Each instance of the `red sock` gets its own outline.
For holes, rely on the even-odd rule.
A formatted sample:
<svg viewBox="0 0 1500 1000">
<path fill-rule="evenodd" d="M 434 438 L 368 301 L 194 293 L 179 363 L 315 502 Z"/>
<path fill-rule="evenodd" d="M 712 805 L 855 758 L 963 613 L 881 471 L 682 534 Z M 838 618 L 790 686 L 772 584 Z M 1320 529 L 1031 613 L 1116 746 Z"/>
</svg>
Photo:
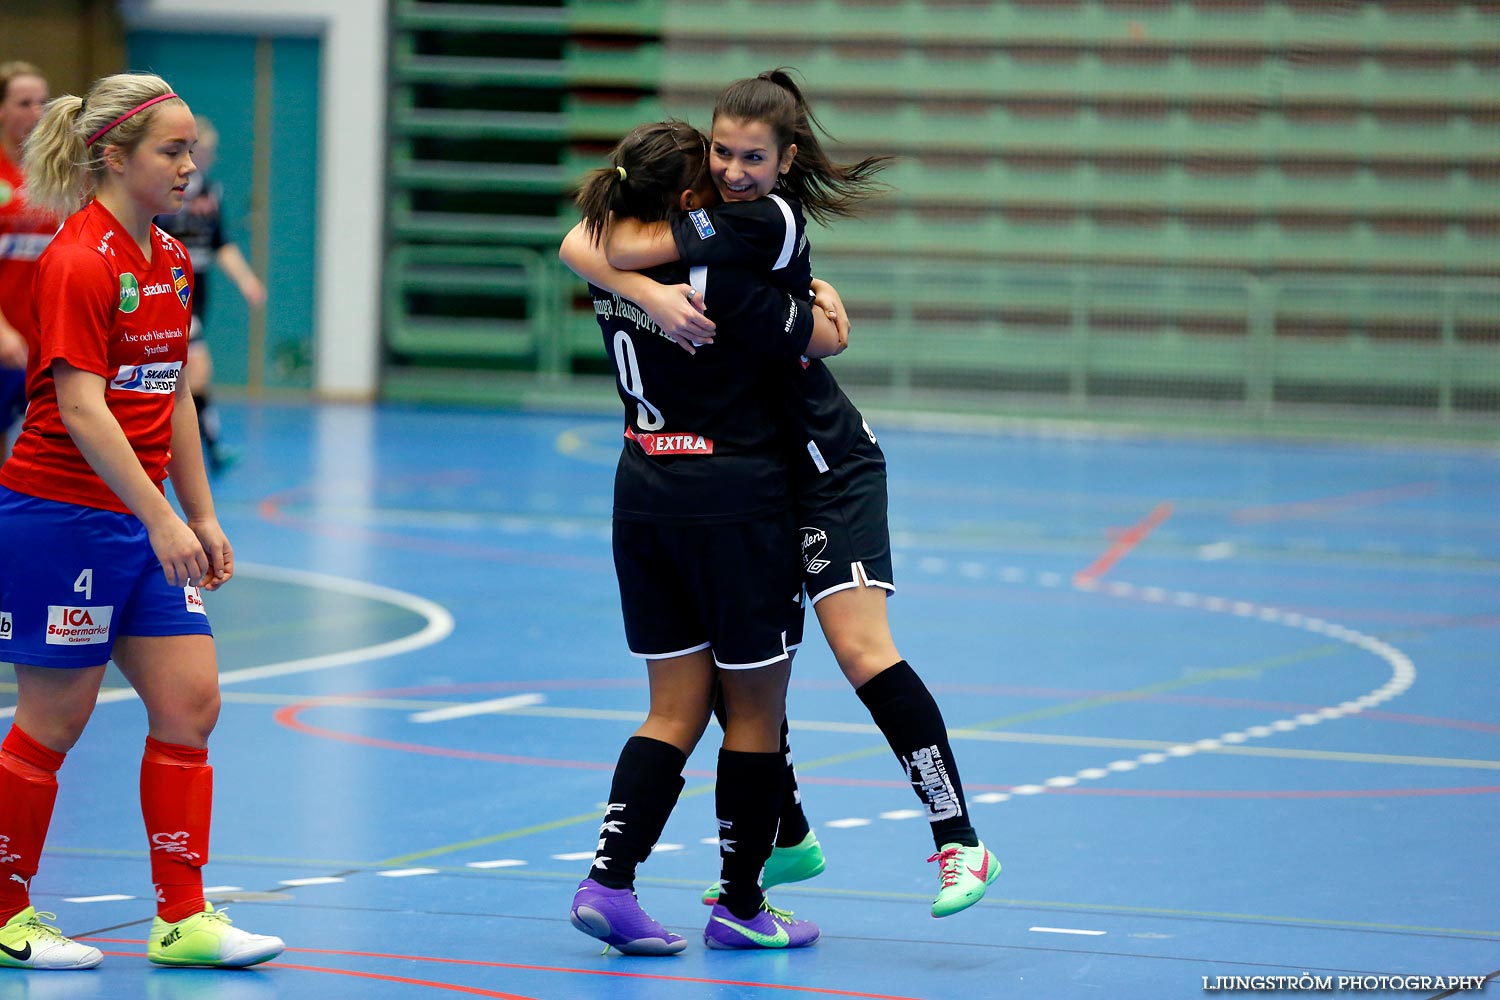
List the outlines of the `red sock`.
<svg viewBox="0 0 1500 1000">
<path fill-rule="evenodd" d="M 212 794 L 212 769 L 207 762 L 207 750 L 166 743 L 148 736 L 141 768 L 140 787 L 141 805 L 149 842 L 152 879 L 156 887 L 159 917 L 168 922 L 175 922 L 202 911 L 205 905 L 201 870 L 208 857 Z"/>
<path fill-rule="evenodd" d="M 58 789 L 56 774 L 66 756 L 39 743 L 14 724 L 0 746 L 0 924 L 30 905 L 29 885 L 38 868 Z"/>
</svg>

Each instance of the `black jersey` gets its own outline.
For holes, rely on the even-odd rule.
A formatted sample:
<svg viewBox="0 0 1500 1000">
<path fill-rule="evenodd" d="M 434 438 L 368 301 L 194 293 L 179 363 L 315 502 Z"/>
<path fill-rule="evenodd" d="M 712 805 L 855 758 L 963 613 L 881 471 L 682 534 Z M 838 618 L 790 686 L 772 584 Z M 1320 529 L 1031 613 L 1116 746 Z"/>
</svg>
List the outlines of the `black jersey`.
<svg viewBox="0 0 1500 1000">
<path fill-rule="evenodd" d="M 776 286 L 794 295 L 807 295 L 811 279 L 810 247 L 801 205 L 795 198 L 774 194 L 755 201 L 724 203 L 708 210 L 695 210 L 673 220 L 673 236 L 684 264 L 747 265 L 766 272 Z M 788 426 L 795 428 L 792 445 L 802 456 L 793 458 L 792 469 L 799 475 L 826 472 L 846 456 L 863 430 L 864 420 L 822 360 L 802 358 L 783 372 L 789 398 Z"/>
<path fill-rule="evenodd" d="M 606 350 L 617 374 L 617 390 L 625 409 L 625 441 L 615 475 L 614 515 L 624 520 L 710 523 L 748 520 L 789 508 L 790 502 L 780 414 L 780 372 L 805 349 L 813 329 L 809 301 L 781 291 L 747 267 L 693 267 L 675 263 L 644 272 L 663 283 L 690 282 L 700 293 L 717 330 L 714 342 L 690 355 L 666 337 L 648 315 L 630 300 L 589 285 Z"/>
<path fill-rule="evenodd" d="M 189 180 L 182 207 L 177 213 L 157 216 L 154 223 L 179 241 L 188 251 L 195 277 L 192 311 L 201 321 L 206 315 L 209 278 L 213 270 L 216 252 L 228 242 L 222 223 L 222 186 L 200 173 L 195 173 Z"/>
</svg>

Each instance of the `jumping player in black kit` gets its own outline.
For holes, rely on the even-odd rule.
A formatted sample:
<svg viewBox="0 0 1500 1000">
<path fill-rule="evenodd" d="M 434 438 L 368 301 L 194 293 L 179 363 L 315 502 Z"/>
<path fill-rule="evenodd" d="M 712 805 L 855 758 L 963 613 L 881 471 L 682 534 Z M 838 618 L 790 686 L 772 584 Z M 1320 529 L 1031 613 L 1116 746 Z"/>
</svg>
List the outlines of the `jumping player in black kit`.
<svg viewBox="0 0 1500 1000">
<path fill-rule="evenodd" d="M 973 828 L 941 712 L 924 682 L 896 650 L 884 603 L 894 589 L 887 514 L 886 463 L 875 436 L 824 364 L 814 358 L 788 368 L 788 397 L 796 407 L 789 420 L 799 429 L 798 454 L 791 460 L 800 528 L 804 586 L 837 662 L 899 759 L 928 815 L 936 851 L 929 860 L 939 863 L 940 889 L 931 907 L 934 918 L 952 915 L 976 903 L 998 876 L 1000 865 Z M 751 262 L 787 291 L 808 288 L 812 271 L 802 209 L 822 223 L 851 213 L 877 186 L 873 178 L 886 159 L 874 156 L 848 166 L 831 161 L 818 138 L 817 122 L 795 82 L 783 68 L 732 84 L 720 94 L 714 111 L 710 172 L 724 203 L 651 225 L 625 220 L 611 230 L 607 244 L 610 265 L 633 269 L 676 259 L 689 266 Z M 790 772 L 776 847 L 765 871 L 765 887 L 812 877 L 823 870 L 822 851 L 808 825 Z M 683 324 L 700 344 L 712 338 L 695 325 Z"/>
<path fill-rule="evenodd" d="M 711 914 L 703 938 L 710 948 L 747 949 L 803 947 L 817 941 L 818 927 L 767 904 L 758 881 L 772 848 L 785 765 L 779 751 L 791 650 L 800 642 L 799 569 L 790 542 L 795 530 L 775 410 L 780 368 L 805 352 L 834 353 L 842 344 L 836 327 L 815 317 L 807 299 L 777 290 L 747 268 L 668 266 L 634 278 L 667 282 L 665 293 L 682 301 L 702 299 L 718 319 L 715 349 L 686 355 L 634 301 L 591 285 L 590 290 L 625 412 L 625 438 L 615 477 L 613 547 L 629 651 L 647 661 L 650 684 L 649 716 L 619 755 L 591 874 L 579 884 L 570 914 L 575 927 L 629 954 L 665 955 L 680 952 L 687 943 L 645 914 L 633 892 L 635 869 L 653 848 L 682 788 L 681 770 L 707 725 L 716 685 L 724 691 L 728 719 L 719 758 L 716 800 L 724 892 Z M 610 168 L 592 173 L 577 196 L 584 220 L 568 239 L 592 243 L 606 234 L 612 218 L 662 219 L 675 206 L 695 207 L 713 194 L 704 171 L 706 140 L 683 122 L 638 126 L 616 147 Z M 818 348 L 809 344 L 819 321 Z"/>
</svg>

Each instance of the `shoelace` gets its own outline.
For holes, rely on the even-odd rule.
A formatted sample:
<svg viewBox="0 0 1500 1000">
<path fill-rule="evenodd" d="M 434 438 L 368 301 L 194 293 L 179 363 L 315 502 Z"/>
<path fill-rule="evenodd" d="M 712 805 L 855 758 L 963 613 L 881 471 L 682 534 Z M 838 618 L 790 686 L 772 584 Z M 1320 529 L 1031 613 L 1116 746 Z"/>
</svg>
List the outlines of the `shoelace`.
<svg viewBox="0 0 1500 1000">
<path fill-rule="evenodd" d="M 929 863 L 940 862 L 940 875 L 944 889 L 958 882 L 960 872 L 961 849 L 955 847 L 935 853 L 928 859 Z"/>
<path fill-rule="evenodd" d="M 762 910 L 766 912 L 776 920 L 785 923 L 793 923 L 793 911 L 779 909 L 771 904 L 768 899 L 764 899 L 762 905 Z"/>
<path fill-rule="evenodd" d="M 226 924 L 233 925 L 227 914 L 227 907 L 215 909 L 201 914 L 205 917 Z"/>
<path fill-rule="evenodd" d="M 38 911 L 24 924 L 32 931 L 53 939 L 67 940 L 59 929 L 46 921 L 55 921 L 57 917 L 56 913 Z"/>
</svg>

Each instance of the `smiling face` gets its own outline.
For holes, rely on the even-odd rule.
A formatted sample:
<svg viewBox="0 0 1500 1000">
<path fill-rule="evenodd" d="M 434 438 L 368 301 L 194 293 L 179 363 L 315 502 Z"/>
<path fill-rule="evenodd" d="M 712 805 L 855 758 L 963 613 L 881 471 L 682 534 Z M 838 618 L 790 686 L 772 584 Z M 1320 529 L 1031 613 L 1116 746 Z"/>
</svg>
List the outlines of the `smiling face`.
<svg viewBox="0 0 1500 1000">
<path fill-rule="evenodd" d="M 40 119 L 48 99 L 48 87 L 46 81 L 38 76 L 25 74 L 12 77 L 5 89 L 4 99 L 0 101 L 0 138 L 7 150 L 17 150 Z"/>
<path fill-rule="evenodd" d="M 796 144 L 790 144 L 784 152 L 779 152 L 772 128 L 767 123 L 721 117 L 714 120 L 710 157 L 710 175 L 725 202 L 752 201 L 768 195 L 774 188 L 779 177 L 788 171 L 796 154 Z"/>
<path fill-rule="evenodd" d="M 174 214 L 181 209 L 188 179 L 197 169 L 191 155 L 198 136 L 193 114 L 183 103 L 168 103 L 156 110 L 145 135 L 133 151 L 126 153 L 117 147 L 105 151 L 111 173 L 123 188 L 123 193 L 147 215 Z"/>
</svg>

